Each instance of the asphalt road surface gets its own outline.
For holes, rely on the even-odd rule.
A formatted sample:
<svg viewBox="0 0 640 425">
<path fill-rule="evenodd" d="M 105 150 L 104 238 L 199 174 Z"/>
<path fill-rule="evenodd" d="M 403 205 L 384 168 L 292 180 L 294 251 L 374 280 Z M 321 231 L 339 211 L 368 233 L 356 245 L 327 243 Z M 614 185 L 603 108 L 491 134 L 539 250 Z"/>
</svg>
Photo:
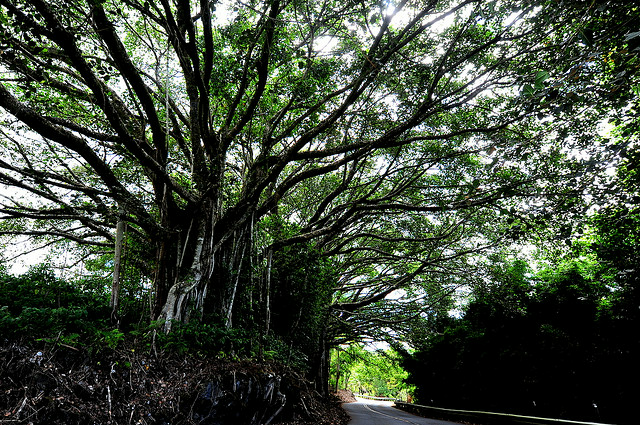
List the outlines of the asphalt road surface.
<svg viewBox="0 0 640 425">
<path fill-rule="evenodd" d="M 350 425 L 461 425 L 456 423 L 419 417 L 392 407 L 393 402 L 384 402 L 361 399 L 354 403 L 344 403 L 343 407 L 351 417 Z"/>
</svg>

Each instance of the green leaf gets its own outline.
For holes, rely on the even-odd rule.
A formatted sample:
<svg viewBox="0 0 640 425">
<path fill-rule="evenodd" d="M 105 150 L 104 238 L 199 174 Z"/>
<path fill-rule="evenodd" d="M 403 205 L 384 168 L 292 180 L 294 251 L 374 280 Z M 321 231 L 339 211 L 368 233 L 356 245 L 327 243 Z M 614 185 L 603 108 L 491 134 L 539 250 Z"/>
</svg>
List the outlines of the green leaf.
<svg viewBox="0 0 640 425">
<path fill-rule="evenodd" d="M 550 76 L 550 74 L 546 71 L 539 71 L 536 73 L 535 80 L 535 87 L 538 89 L 544 89 L 544 81 L 546 81 Z"/>
<path fill-rule="evenodd" d="M 531 85 L 527 84 L 523 87 L 523 94 L 528 97 L 533 96 L 534 92 L 535 92 L 534 88 Z"/>
</svg>

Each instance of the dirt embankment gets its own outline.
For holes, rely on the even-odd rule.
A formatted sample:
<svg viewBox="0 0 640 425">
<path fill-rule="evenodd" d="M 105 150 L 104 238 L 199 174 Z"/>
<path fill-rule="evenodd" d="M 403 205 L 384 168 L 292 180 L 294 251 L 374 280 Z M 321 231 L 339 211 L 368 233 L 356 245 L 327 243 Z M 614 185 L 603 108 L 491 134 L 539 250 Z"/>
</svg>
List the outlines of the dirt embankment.
<svg viewBox="0 0 640 425">
<path fill-rule="evenodd" d="M 88 424 L 209 424 L 214 425 L 264 423 L 298 425 L 344 425 L 349 420 L 336 399 L 324 399 L 303 379 L 293 371 L 275 364 L 244 361 L 224 361 L 177 355 L 154 355 L 145 350 L 131 348 L 90 353 L 86 350 L 61 346 L 34 346 L 5 342 L 0 348 L 0 424 L 6 423 L 83 425 Z"/>
<path fill-rule="evenodd" d="M 340 400 L 343 403 L 352 403 L 357 401 L 352 391 L 346 390 L 337 390 L 339 391 L 335 394 Z"/>
</svg>

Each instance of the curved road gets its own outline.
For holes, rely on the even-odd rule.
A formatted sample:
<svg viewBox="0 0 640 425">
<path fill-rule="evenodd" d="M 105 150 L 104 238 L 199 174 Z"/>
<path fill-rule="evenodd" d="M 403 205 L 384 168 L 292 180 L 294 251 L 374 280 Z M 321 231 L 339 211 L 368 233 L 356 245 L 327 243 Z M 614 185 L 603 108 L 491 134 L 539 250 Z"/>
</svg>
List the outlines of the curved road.
<svg viewBox="0 0 640 425">
<path fill-rule="evenodd" d="M 392 407 L 393 402 L 382 402 L 357 398 L 358 401 L 353 403 L 346 403 L 342 405 L 351 418 L 349 425 L 461 425 L 457 423 L 419 417 Z"/>
</svg>

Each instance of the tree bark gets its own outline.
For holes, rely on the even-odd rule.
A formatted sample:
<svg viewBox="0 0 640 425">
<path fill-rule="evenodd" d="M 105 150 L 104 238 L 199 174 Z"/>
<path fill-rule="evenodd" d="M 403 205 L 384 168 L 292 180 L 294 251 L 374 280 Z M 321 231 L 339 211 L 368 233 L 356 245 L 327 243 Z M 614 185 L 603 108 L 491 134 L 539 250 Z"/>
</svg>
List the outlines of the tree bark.
<svg viewBox="0 0 640 425">
<path fill-rule="evenodd" d="M 209 214 L 193 218 L 188 228 L 172 241 L 168 241 L 160 249 L 164 251 L 170 248 L 170 253 L 165 253 L 165 261 L 159 262 L 161 279 L 156 286 L 167 288 L 165 299 L 158 298 L 156 304 L 161 306 L 157 319 L 164 321 L 163 327 L 165 332 L 170 332 L 173 321 L 184 322 L 188 320 L 190 309 L 194 308 L 201 313 L 204 308 L 204 299 L 208 290 L 213 271 L 215 260 L 212 250 L 210 223 L 207 218 Z M 193 256 L 190 266 L 186 269 L 182 264 L 187 256 Z M 161 271 L 166 268 L 171 270 Z"/>
<path fill-rule="evenodd" d="M 265 328 L 264 330 L 266 338 L 268 335 L 270 330 L 271 314 L 270 298 L 271 286 L 271 279 L 272 265 L 273 251 L 270 249 L 268 253 L 267 264 L 266 276 L 265 305 Z"/>
<path fill-rule="evenodd" d="M 117 325 L 119 319 L 118 314 L 120 287 L 120 277 L 122 258 L 124 235 L 126 227 L 126 222 L 121 218 L 119 217 L 116 228 L 116 235 L 114 257 L 113 275 L 112 282 L 110 305 L 111 311 L 111 320 L 113 325 Z"/>
<path fill-rule="evenodd" d="M 329 346 L 327 343 L 327 332 L 325 327 L 320 337 L 317 350 L 310 363 L 311 367 L 309 373 L 309 378 L 313 383 L 316 390 L 323 395 L 327 396 L 329 393 L 329 372 L 330 368 L 329 355 Z"/>
<path fill-rule="evenodd" d="M 340 369 L 340 351 L 339 347 L 337 347 L 336 352 L 337 352 L 336 369 L 336 375 L 335 392 L 337 393 L 339 389 Z"/>
<path fill-rule="evenodd" d="M 159 258 L 165 258 L 158 262 L 160 276 L 156 284 L 158 291 L 155 314 L 155 319 L 164 321 L 164 331 L 169 332 L 171 328 L 171 321 L 188 322 L 192 313 L 202 316 L 206 314 L 215 314 L 228 329 L 232 326 L 233 314 L 238 294 L 245 289 L 247 282 L 243 274 L 245 257 L 251 238 L 247 235 L 250 230 L 250 222 L 236 228 L 219 226 L 220 220 L 215 201 L 211 199 L 189 214 L 181 212 L 178 217 L 166 222 L 175 223 L 173 227 L 183 229 L 159 246 Z M 180 218 L 186 216 L 190 217 L 189 223 L 180 222 Z M 165 287 L 164 296 L 159 289 Z"/>
</svg>

